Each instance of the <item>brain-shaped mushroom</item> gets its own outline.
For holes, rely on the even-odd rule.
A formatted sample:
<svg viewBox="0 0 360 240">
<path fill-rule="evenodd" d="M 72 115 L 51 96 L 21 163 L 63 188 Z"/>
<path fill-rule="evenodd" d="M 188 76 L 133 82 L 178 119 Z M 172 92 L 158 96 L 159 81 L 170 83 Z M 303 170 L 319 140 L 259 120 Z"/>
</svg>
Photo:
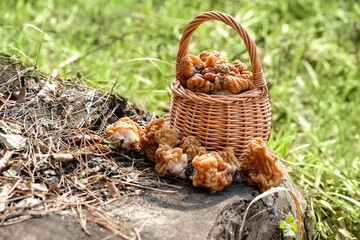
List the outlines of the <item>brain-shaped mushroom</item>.
<svg viewBox="0 0 360 240">
<path fill-rule="evenodd" d="M 105 132 L 106 135 L 108 140 L 112 141 L 117 145 L 115 146 L 119 146 L 128 150 L 133 149 L 138 149 L 140 145 L 140 135 L 142 131 L 141 127 L 136 123 L 132 121 L 129 117 L 125 117 L 120 119 L 116 122 L 112 124 L 107 126 Z"/>
<path fill-rule="evenodd" d="M 173 147 L 177 146 L 180 142 L 180 134 L 178 130 L 177 129 L 168 127 L 163 125 L 163 127 L 157 131 L 156 132 L 154 138 L 155 142 L 158 144 L 166 144 L 172 147 Z"/>
<path fill-rule="evenodd" d="M 248 144 L 250 151 L 248 156 L 241 164 L 241 174 L 248 178 L 248 183 L 257 183 L 261 192 L 266 191 L 272 187 L 276 186 L 282 182 L 284 174 L 277 164 L 278 157 L 274 154 L 268 151 L 267 147 L 264 141 L 260 138 L 255 138 Z"/>
<path fill-rule="evenodd" d="M 179 139 L 180 135 L 176 129 L 169 128 L 168 124 L 166 123 L 164 119 L 160 118 L 159 119 L 155 119 L 150 122 L 145 128 L 142 133 L 140 139 L 140 145 L 142 150 L 150 161 L 155 162 L 155 153 L 158 148 L 159 144 L 168 145 L 174 147 L 178 145 L 180 141 Z"/>
<path fill-rule="evenodd" d="M 149 124 L 147 124 L 143 131 L 141 135 L 140 141 L 140 145 L 142 150 L 150 161 L 154 162 L 155 160 L 155 153 L 158 147 L 158 143 L 156 143 L 155 138 L 155 133 L 162 128 L 163 123 L 164 125 L 165 120 L 160 118 L 161 119 L 156 119 L 152 120 Z"/>
<path fill-rule="evenodd" d="M 200 142 L 198 142 L 196 138 L 193 136 L 189 136 L 182 139 L 180 144 L 179 147 L 183 149 L 183 152 L 190 158 L 188 159 L 192 159 L 196 156 L 199 156 L 207 153 L 206 149 L 202 146 Z"/>
<path fill-rule="evenodd" d="M 212 152 L 199 156 L 195 156 L 192 161 L 193 165 L 196 170 L 196 174 L 193 178 L 193 185 L 196 187 L 203 187 L 207 188 L 212 191 L 220 191 L 226 186 L 230 185 L 232 182 L 232 168 L 230 164 L 225 162 L 217 152 Z"/>
<path fill-rule="evenodd" d="M 187 167 L 188 162 L 186 154 L 183 154 L 183 150 L 180 148 L 172 148 L 168 145 L 166 145 L 160 144 L 158 148 L 155 153 L 155 164 L 156 162 L 155 170 L 159 176 L 163 176 L 166 174 L 177 176 L 184 179 L 186 178 L 185 171 L 186 165 Z"/>
<path fill-rule="evenodd" d="M 240 163 L 238 159 L 236 157 L 234 151 L 232 147 L 225 147 L 223 150 L 223 151 L 218 152 L 221 157 L 222 157 L 225 162 L 231 164 L 233 168 L 235 168 L 239 169 L 240 167 Z"/>
</svg>

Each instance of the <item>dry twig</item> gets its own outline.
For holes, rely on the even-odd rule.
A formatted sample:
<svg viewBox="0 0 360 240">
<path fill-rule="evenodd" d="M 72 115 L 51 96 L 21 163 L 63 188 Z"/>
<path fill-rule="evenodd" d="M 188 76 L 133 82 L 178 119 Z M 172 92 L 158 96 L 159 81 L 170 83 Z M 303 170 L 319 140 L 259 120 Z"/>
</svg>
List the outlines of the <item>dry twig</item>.
<svg viewBox="0 0 360 240">
<path fill-rule="evenodd" d="M 5 150 L 5 152 L 0 160 L 0 174 L 1 172 L 6 166 L 8 162 L 11 158 L 14 152 L 15 151 Z"/>
</svg>

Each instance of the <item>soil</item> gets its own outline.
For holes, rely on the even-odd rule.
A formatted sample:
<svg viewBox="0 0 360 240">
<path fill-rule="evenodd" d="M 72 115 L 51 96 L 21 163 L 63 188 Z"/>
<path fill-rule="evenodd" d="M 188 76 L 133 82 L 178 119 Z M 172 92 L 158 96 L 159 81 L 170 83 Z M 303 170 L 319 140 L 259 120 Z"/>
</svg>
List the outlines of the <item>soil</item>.
<svg viewBox="0 0 360 240">
<path fill-rule="evenodd" d="M 22 131 L 8 130 L 0 125 L 0 134 L 16 134 L 28 140 L 25 149 L 15 149 L 12 159 L 0 175 L 0 198 L 3 189 L 9 186 L 13 187 L 14 193 L 8 195 L 5 210 L 0 210 L 0 239 L 12 240 L 25 239 L 148 239 L 241 239 L 239 231 L 244 213 L 251 200 L 259 194 L 257 187 L 249 186 L 240 178 L 221 192 L 211 193 L 205 189 L 193 187 L 190 180 L 182 181 L 170 177 L 159 178 L 154 172 L 154 167 L 141 153 L 131 152 L 110 151 L 103 141 L 99 143 L 97 139 L 104 136 L 104 126 L 124 116 L 130 116 L 143 126 L 156 116 L 118 96 L 94 90 L 75 82 L 56 79 L 49 81 L 47 76 L 12 60 L 10 56 L 0 55 L 0 112 L 6 124 L 18 127 Z M 289 212 L 295 213 L 289 197 L 281 193 L 260 199 L 254 203 L 249 210 L 242 239 L 281 239 L 281 233 L 277 223 Z M 79 151 L 74 162 L 55 162 L 47 155 L 63 151 L 64 146 L 74 152 Z M 74 125 L 82 129 L 80 136 L 88 137 L 90 144 L 78 143 L 78 132 L 74 132 Z M 95 146 L 105 152 L 88 152 L 89 146 Z M 46 189 L 45 193 L 35 192 L 34 184 Z M 284 181 L 283 186 L 293 187 L 290 181 Z M 114 184 L 116 190 L 110 189 L 109 184 Z M 26 188 L 30 181 L 34 186 Z M 30 205 L 26 200 L 36 201 Z M 25 184 L 19 185 L 20 180 Z"/>
</svg>

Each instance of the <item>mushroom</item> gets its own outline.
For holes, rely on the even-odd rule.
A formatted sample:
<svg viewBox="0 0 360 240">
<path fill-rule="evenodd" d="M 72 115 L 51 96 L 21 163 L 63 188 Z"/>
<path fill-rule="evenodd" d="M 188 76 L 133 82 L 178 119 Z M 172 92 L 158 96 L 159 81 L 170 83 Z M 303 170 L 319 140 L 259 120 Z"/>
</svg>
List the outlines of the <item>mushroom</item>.
<svg viewBox="0 0 360 240">
<path fill-rule="evenodd" d="M 192 90 L 194 92 L 213 93 L 216 89 L 215 86 L 215 83 L 210 81 L 211 80 L 205 79 L 206 78 L 202 75 L 200 74 L 196 74 L 194 75 L 186 81 L 186 85 L 188 89 Z"/>
<path fill-rule="evenodd" d="M 178 130 L 174 128 L 167 127 L 166 124 L 163 124 L 162 128 L 158 130 L 155 134 L 154 139 L 157 144 L 166 144 L 172 147 L 173 147 L 177 146 L 180 142 L 180 134 Z"/>
<path fill-rule="evenodd" d="M 183 149 L 183 151 L 189 158 L 191 160 L 196 156 L 200 156 L 207 153 L 206 149 L 201 144 L 194 136 L 187 136 L 181 140 L 179 147 Z"/>
<path fill-rule="evenodd" d="M 204 65 L 201 59 L 193 55 L 189 54 L 185 56 L 180 60 L 179 69 L 177 73 L 177 77 L 180 81 L 181 85 L 185 86 L 186 88 L 186 80 L 192 77 L 195 73 L 199 73 L 204 69 Z"/>
<path fill-rule="evenodd" d="M 168 145 L 166 145 L 160 144 L 158 148 L 155 153 L 155 164 L 156 162 L 155 170 L 159 176 L 163 176 L 166 174 L 175 175 L 173 176 L 178 176 L 181 178 L 186 179 L 185 169 L 188 163 L 187 156 L 186 154 L 183 154 L 183 149 L 179 148 L 172 148 Z"/>
<path fill-rule="evenodd" d="M 248 145 L 250 151 L 248 156 L 241 164 L 240 168 L 242 175 L 246 177 L 248 181 L 248 184 L 256 183 L 262 193 L 273 187 L 278 185 L 282 182 L 284 174 L 277 164 L 278 157 L 273 153 L 269 151 L 264 141 L 260 138 L 254 138 Z"/>
<path fill-rule="evenodd" d="M 141 134 L 140 141 L 140 145 L 142 150 L 150 161 L 155 162 L 155 153 L 159 145 L 159 144 L 168 145 L 174 147 L 178 145 L 180 141 L 179 140 L 180 135 L 178 131 L 169 127 L 168 123 L 166 123 L 164 119 L 160 118 L 159 119 L 155 119 L 150 122 L 145 128 Z"/>
<path fill-rule="evenodd" d="M 209 67 L 213 67 L 217 64 L 221 64 L 226 63 L 226 61 L 221 55 L 221 54 L 216 51 L 213 51 L 207 56 L 205 61 L 204 62 L 204 66 L 205 68 Z M 203 54 L 203 60 L 205 55 L 207 54 Z"/>
<path fill-rule="evenodd" d="M 227 75 L 229 76 L 225 76 L 223 80 L 223 88 L 226 89 L 235 94 L 242 92 L 243 91 L 256 89 L 251 79 L 247 78 L 243 78 L 242 76 L 235 76 Z"/>
<path fill-rule="evenodd" d="M 202 60 L 198 57 L 190 54 L 187 55 L 191 58 L 192 62 L 195 72 L 201 72 L 204 68 L 204 64 Z"/>
<path fill-rule="evenodd" d="M 211 53 L 212 52 L 206 51 L 204 51 L 199 54 L 199 58 L 204 62 L 205 62 L 207 58 L 208 58 Z"/>
<path fill-rule="evenodd" d="M 198 57 L 188 54 L 180 60 L 177 78 L 183 87 L 186 87 L 194 92 L 200 92 L 210 94 L 227 95 L 240 93 L 244 91 L 256 89 L 253 83 L 253 76 L 251 72 L 247 71 L 246 65 L 239 60 L 237 60 L 232 64 L 227 62 L 218 52 L 214 51 L 213 52 L 203 51 Z"/>
<path fill-rule="evenodd" d="M 192 180 L 194 187 L 203 187 L 207 188 L 212 191 L 220 191 L 226 186 L 230 185 L 232 182 L 232 168 L 230 164 L 225 162 L 217 152 L 212 152 L 199 156 L 195 156 L 192 161 L 193 165 L 196 170 L 196 173 Z"/>
<path fill-rule="evenodd" d="M 159 119 L 155 119 L 151 121 L 151 122 L 147 124 L 142 133 L 140 139 L 140 145 L 142 150 L 150 161 L 154 162 L 155 160 L 155 151 L 156 151 L 158 147 L 158 143 L 156 143 L 155 138 L 155 133 L 162 128 L 163 123 L 164 125 L 165 120 L 161 118 Z"/>
<path fill-rule="evenodd" d="M 233 64 L 238 70 L 240 72 L 247 71 L 247 69 L 246 64 L 240 61 L 241 60 L 236 60 Z"/>
<path fill-rule="evenodd" d="M 114 123 L 107 126 L 105 131 L 106 137 L 107 135 L 107 140 L 113 141 L 116 145 L 117 146 L 121 147 L 127 150 L 131 150 L 138 149 L 140 145 L 140 135 L 142 131 L 141 127 L 136 123 L 133 121 L 128 117 L 125 117 L 120 119 Z"/>
<path fill-rule="evenodd" d="M 240 169 L 240 163 L 238 159 L 236 157 L 234 152 L 233 147 L 225 147 L 223 150 L 223 151 L 218 152 L 219 154 L 225 162 L 230 164 L 231 165 L 233 169 Z"/>
</svg>

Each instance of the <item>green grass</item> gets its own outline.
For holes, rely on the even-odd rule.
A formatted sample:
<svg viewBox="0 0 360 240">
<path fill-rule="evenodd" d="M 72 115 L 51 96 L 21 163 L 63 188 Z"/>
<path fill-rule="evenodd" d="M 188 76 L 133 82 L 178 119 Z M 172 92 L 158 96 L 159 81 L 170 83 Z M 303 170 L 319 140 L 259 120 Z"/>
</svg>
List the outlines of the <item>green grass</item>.
<svg viewBox="0 0 360 240">
<path fill-rule="evenodd" d="M 17 1 L 3 0 L 0 4 L 2 11 L 0 33 L 0 51 L 17 56 L 24 61 L 42 68 L 46 72 L 55 76 L 72 77 L 109 90 L 117 80 L 115 91 L 160 114 L 167 111 L 169 104 L 169 87 L 175 76 L 173 66 L 180 36 L 187 22 L 199 13 L 208 10 L 223 11 L 237 18 L 245 24 L 256 42 L 269 85 L 273 116 L 273 132 L 269 144 L 282 157 L 286 156 L 291 150 L 301 146 L 307 146 L 289 155 L 288 169 L 296 181 L 308 196 L 309 214 L 312 220 L 313 238 L 318 239 L 333 239 L 360 238 L 360 86 L 360 5 L 359 1 L 311 0 L 288 1 L 284 0 L 222 1 L 202 1 L 186 0 L 148 1 L 80 0 L 75 4 L 62 0 Z M 196 54 L 205 49 L 215 49 L 221 51 L 229 59 L 239 58 L 248 62 L 248 55 L 240 37 L 222 23 L 206 22 L 195 33 L 190 44 L 189 51 Z"/>
</svg>

